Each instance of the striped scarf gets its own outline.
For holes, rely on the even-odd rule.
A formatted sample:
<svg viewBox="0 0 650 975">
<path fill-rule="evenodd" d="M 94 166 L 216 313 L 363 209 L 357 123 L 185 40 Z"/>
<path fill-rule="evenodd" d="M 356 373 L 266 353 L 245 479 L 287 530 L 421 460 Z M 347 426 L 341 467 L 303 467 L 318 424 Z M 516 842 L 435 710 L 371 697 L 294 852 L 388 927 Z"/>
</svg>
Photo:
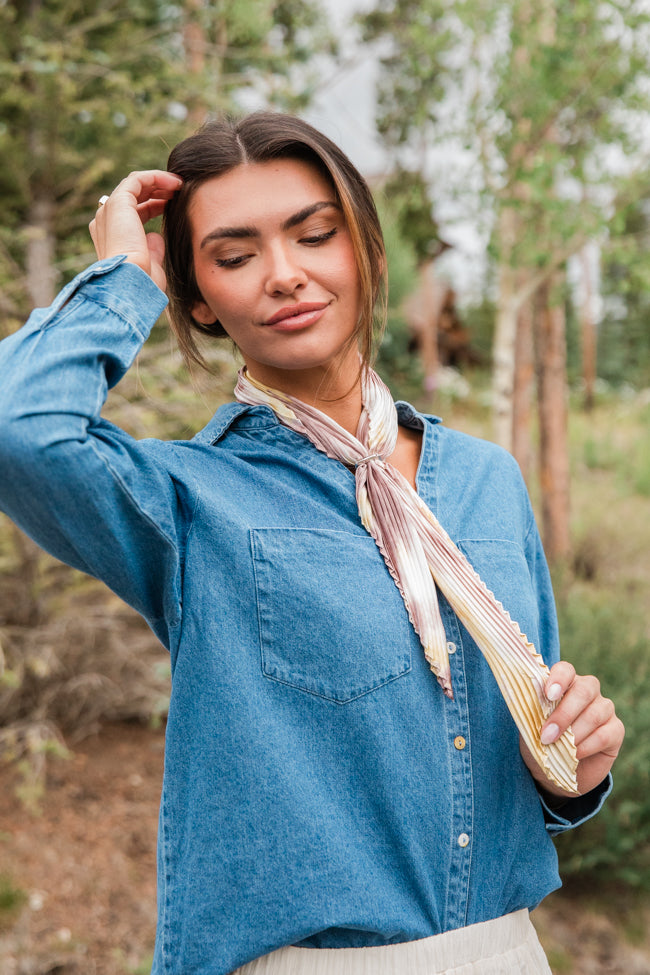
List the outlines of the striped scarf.
<svg viewBox="0 0 650 975">
<path fill-rule="evenodd" d="M 373 537 L 402 596 L 411 622 L 421 641 L 427 661 L 447 697 L 453 698 L 446 636 L 438 606 L 437 585 L 486 658 L 521 736 L 549 780 L 569 792 L 577 793 L 575 742 L 570 729 L 551 745 L 540 744 L 540 729 L 556 705 L 547 699 L 544 689 L 549 671 L 542 658 L 488 588 L 416 492 L 400 472 L 387 461 L 397 444 L 398 423 L 396 409 L 390 392 L 374 371 L 366 370 L 362 391 L 363 407 L 356 438 L 322 412 L 286 394 L 260 384 L 241 369 L 235 391 L 236 398 L 245 404 L 270 406 L 281 423 L 308 438 L 317 449 L 355 470 L 357 504 L 362 524 Z"/>
</svg>

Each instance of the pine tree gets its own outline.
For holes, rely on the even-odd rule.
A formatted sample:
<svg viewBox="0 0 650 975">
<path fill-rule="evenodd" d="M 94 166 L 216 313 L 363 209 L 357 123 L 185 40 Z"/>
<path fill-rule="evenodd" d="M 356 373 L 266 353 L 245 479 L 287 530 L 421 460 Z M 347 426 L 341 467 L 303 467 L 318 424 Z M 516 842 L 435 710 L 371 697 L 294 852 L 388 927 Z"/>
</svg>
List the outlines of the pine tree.
<svg viewBox="0 0 650 975">
<path fill-rule="evenodd" d="M 99 198 L 132 169 L 164 166 L 169 147 L 215 112 L 235 112 L 248 104 L 300 108 L 308 102 L 316 83 L 312 57 L 333 51 L 333 43 L 315 0 L 221 0 L 217 3 L 187 0 L 184 6 L 153 0 L 10 0 L 0 6 L 0 197 L 4 211 L 0 239 L 0 308 L 5 315 L 21 321 L 30 306 L 48 304 L 60 282 L 93 257 L 86 228 Z"/>
</svg>

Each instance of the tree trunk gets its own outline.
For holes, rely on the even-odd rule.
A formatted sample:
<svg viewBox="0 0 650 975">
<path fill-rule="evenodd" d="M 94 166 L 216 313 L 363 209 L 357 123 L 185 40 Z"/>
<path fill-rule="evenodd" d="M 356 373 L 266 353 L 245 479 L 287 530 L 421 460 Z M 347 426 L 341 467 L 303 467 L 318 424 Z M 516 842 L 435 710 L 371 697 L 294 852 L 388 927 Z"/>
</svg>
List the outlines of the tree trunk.
<svg viewBox="0 0 650 975">
<path fill-rule="evenodd" d="M 533 459 L 533 449 L 531 436 L 533 395 L 535 380 L 533 337 L 533 305 L 530 298 L 522 307 L 518 316 L 515 349 L 515 359 L 513 403 L 512 452 L 519 465 L 526 482 L 530 481 Z"/>
<path fill-rule="evenodd" d="M 203 6 L 202 0 L 186 0 L 185 7 L 185 22 L 183 32 L 183 41 L 188 74 L 195 79 L 197 86 L 205 70 L 207 42 L 204 29 L 200 21 L 201 13 Z M 193 130 L 205 122 L 206 108 L 204 99 L 195 91 L 189 106 L 188 120 Z"/>
<path fill-rule="evenodd" d="M 583 406 L 586 411 L 591 411 L 594 405 L 595 393 L 597 353 L 597 336 L 596 317 L 594 311 L 594 299 L 592 254 L 590 248 L 586 247 L 580 252 L 583 289 L 581 309 L 582 368 L 584 388 Z"/>
<path fill-rule="evenodd" d="M 437 387 L 439 363 L 438 344 L 438 326 L 448 288 L 446 284 L 437 278 L 434 261 L 428 261 L 420 266 L 417 286 L 404 303 L 403 309 L 410 332 L 416 342 L 423 372 L 423 386 L 426 393 L 433 397 Z"/>
<path fill-rule="evenodd" d="M 56 274 L 54 266 L 55 252 L 55 237 L 53 231 L 54 200 L 44 191 L 40 193 L 37 190 L 30 207 L 29 222 L 25 229 L 26 243 L 26 284 L 30 302 L 33 307 L 43 307 L 51 304 L 56 294 Z"/>
<path fill-rule="evenodd" d="M 493 411 L 494 437 L 497 443 L 509 450 L 513 448 L 513 400 L 515 369 L 515 354 L 517 329 L 516 274 L 512 268 L 502 265 L 499 276 L 499 290 L 496 317 L 493 351 Z"/>
<path fill-rule="evenodd" d="M 24 232 L 26 240 L 25 267 L 27 296 L 32 307 L 43 307 L 51 304 L 56 294 L 56 275 L 54 265 L 56 249 L 56 240 L 54 232 L 55 196 L 55 157 L 57 114 L 45 110 L 43 92 L 39 75 L 32 71 L 27 75 L 25 85 L 33 101 L 27 139 L 31 158 L 30 189 L 31 202 Z M 28 17 L 34 26 L 34 34 L 38 36 L 37 20 L 43 5 L 42 0 L 28 0 Z"/>
<path fill-rule="evenodd" d="M 536 316 L 536 346 L 540 452 L 540 477 L 542 501 L 542 533 L 546 554 L 551 564 L 560 562 L 568 557 L 570 550 L 568 424 L 566 364 L 566 324 L 561 285 L 564 277 L 558 272 L 549 282 L 540 288 L 539 312 Z"/>
<path fill-rule="evenodd" d="M 420 349 L 424 375 L 424 387 L 427 394 L 434 395 L 437 386 L 439 364 L 438 353 L 438 324 L 442 302 L 442 293 L 443 289 L 436 278 L 433 263 L 429 262 L 420 270 L 420 287 L 423 305 L 424 322 L 421 337 Z"/>
</svg>

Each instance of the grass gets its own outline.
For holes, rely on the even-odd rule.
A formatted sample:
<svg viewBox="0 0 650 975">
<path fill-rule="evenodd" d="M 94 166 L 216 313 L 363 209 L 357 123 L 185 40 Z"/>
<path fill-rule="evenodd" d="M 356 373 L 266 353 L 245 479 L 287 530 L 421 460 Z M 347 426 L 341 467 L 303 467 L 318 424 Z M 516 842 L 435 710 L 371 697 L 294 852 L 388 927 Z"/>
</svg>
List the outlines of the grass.
<svg viewBox="0 0 650 975">
<path fill-rule="evenodd" d="M 119 948 L 114 950 L 113 957 L 122 972 L 126 975 L 150 975 L 151 970 L 153 963 L 153 953 L 148 954 L 136 962 L 131 962 L 126 958 L 123 950 Z"/>
<path fill-rule="evenodd" d="M 15 886 L 13 880 L 9 877 L 5 875 L 0 875 L 0 931 L 11 925 L 20 910 L 27 900 L 27 895 L 25 891 Z"/>
<path fill-rule="evenodd" d="M 566 950 L 556 947 L 552 947 L 547 952 L 547 956 L 550 968 L 555 975 L 571 975 L 573 968 L 573 962 L 571 957 Z"/>
</svg>

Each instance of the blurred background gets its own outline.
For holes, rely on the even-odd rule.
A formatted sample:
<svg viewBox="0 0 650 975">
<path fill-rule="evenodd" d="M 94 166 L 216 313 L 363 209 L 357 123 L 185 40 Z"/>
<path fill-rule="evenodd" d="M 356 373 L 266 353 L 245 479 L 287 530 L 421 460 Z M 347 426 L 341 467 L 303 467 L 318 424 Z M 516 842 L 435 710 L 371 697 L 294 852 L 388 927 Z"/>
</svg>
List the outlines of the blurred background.
<svg viewBox="0 0 650 975">
<path fill-rule="evenodd" d="M 336 140 L 370 181 L 382 219 L 389 256 L 390 308 L 377 366 L 395 395 L 442 416 L 447 424 L 497 441 L 514 453 L 528 482 L 553 573 L 565 656 L 584 672 L 596 672 L 628 728 L 612 797 L 598 818 L 556 843 L 566 886 L 533 915 L 556 973 L 650 973 L 650 288 L 650 4 L 645 0 L 326 0 L 101 0 L 0 0 L 0 338 L 19 328 L 33 306 L 48 305 L 59 288 L 95 258 L 87 229 L 99 199 L 131 169 L 164 166 L 170 148 L 211 116 L 267 107 L 299 113 Z M 144 624 L 100 584 L 53 561 L 0 515 L 0 969 L 8 975 L 59 973 L 126 975 L 149 971 L 155 915 L 154 848 L 169 679 L 168 659 Z M 190 437 L 231 394 L 236 365 L 226 344 L 204 348 L 212 372 L 189 376 L 162 318 L 132 371 L 110 397 L 105 414 L 137 436 Z"/>
</svg>

